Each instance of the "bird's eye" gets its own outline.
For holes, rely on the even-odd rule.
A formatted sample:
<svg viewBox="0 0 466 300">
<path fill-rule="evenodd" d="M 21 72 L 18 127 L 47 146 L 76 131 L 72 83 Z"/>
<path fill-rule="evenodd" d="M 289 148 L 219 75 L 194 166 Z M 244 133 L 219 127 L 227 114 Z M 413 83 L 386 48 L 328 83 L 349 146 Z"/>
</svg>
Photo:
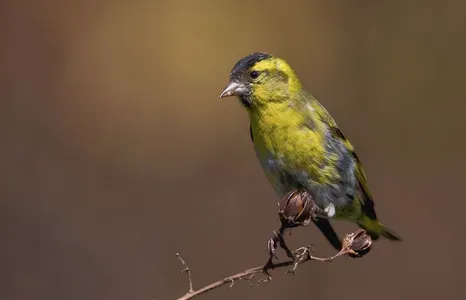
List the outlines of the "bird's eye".
<svg viewBox="0 0 466 300">
<path fill-rule="evenodd" d="M 257 71 L 254 71 L 250 72 L 250 77 L 253 79 L 255 79 L 259 77 L 259 72 Z"/>
</svg>

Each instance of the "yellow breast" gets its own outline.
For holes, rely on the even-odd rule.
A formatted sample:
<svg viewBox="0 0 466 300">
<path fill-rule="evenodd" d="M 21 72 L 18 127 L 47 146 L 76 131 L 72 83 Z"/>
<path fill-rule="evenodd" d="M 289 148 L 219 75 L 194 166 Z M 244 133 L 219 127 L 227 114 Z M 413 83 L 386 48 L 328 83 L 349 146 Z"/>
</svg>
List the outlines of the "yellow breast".
<svg viewBox="0 0 466 300">
<path fill-rule="evenodd" d="M 321 183 L 328 182 L 328 177 L 333 175 L 333 168 L 329 168 L 327 161 L 328 158 L 325 149 L 325 130 L 322 128 L 323 124 L 313 124 L 312 129 L 308 123 L 309 116 L 300 112 L 286 103 L 270 103 L 259 110 L 255 110 L 250 112 L 251 125 L 254 138 L 254 142 L 258 156 L 265 155 L 272 156 L 275 160 L 279 161 L 283 168 L 290 172 L 297 173 L 305 172 L 311 180 Z"/>
</svg>

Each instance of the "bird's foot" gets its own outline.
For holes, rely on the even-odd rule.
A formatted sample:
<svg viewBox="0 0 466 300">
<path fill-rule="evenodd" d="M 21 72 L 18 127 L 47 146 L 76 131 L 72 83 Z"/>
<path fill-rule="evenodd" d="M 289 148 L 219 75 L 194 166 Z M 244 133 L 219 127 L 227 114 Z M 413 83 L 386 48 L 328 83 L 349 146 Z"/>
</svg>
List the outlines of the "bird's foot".
<svg viewBox="0 0 466 300">
<path fill-rule="evenodd" d="M 318 214 L 319 212 L 320 214 L 321 210 L 317 205 L 315 201 L 310 197 L 309 198 L 307 204 L 308 205 L 310 206 L 309 211 L 310 219 L 314 221 L 317 221 L 319 217 Z"/>
</svg>

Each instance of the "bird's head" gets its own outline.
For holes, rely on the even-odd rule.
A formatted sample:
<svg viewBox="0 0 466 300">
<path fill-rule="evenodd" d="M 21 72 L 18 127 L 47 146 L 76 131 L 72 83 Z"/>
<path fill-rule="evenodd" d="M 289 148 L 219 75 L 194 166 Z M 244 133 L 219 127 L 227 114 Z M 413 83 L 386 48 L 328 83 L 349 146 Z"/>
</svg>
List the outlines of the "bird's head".
<svg viewBox="0 0 466 300">
<path fill-rule="evenodd" d="M 237 62 L 231 71 L 230 76 L 230 82 L 221 94 L 220 98 L 231 96 L 237 96 L 243 105 L 248 109 L 260 108 L 262 106 L 272 102 L 283 102 L 295 97 L 302 89 L 301 85 L 297 76 L 288 63 L 281 59 L 265 53 L 254 53 L 243 58 Z"/>
</svg>

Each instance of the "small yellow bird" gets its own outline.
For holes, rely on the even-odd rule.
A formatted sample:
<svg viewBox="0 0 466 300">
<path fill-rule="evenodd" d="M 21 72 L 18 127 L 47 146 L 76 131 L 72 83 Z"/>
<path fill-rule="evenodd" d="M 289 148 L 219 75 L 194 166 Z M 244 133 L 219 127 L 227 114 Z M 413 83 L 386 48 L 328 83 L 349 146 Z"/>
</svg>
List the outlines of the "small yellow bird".
<svg viewBox="0 0 466 300">
<path fill-rule="evenodd" d="M 239 60 L 230 72 L 230 82 L 219 97 L 237 96 L 250 116 L 250 133 L 258 159 L 268 179 L 280 197 L 293 190 L 303 190 L 309 193 L 319 208 L 325 212 L 328 218 L 317 218 L 314 222 L 335 248 L 339 250 L 341 246 L 340 240 L 329 222 L 330 218 L 349 220 L 354 222 L 367 231 L 374 240 L 381 236 L 393 240 L 402 240 L 395 233 L 382 225 L 377 219 L 373 200 L 367 185 L 365 172 L 350 142 L 346 139 L 329 113 L 311 94 L 304 90 L 296 74 L 285 60 L 265 53 L 254 53 Z"/>
</svg>

